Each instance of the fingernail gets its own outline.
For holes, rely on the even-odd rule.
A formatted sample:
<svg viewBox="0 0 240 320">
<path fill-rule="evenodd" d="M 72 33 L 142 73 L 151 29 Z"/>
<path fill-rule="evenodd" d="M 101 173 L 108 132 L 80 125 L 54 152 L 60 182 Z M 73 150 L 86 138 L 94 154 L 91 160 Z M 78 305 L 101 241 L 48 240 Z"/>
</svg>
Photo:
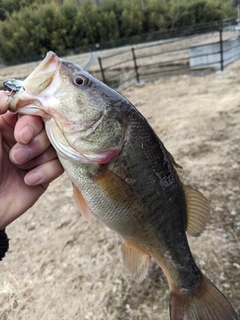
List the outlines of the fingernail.
<svg viewBox="0 0 240 320">
<path fill-rule="evenodd" d="M 17 164 L 21 164 L 25 163 L 30 160 L 32 155 L 30 149 L 28 147 L 24 146 L 21 146 L 16 149 L 14 149 L 11 155 L 13 161 Z"/>
<path fill-rule="evenodd" d="M 31 140 L 33 139 L 35 132 L 32 126 L 31 125 L 27 125 L 23 127 L 19 132 L 19 137 L 22 143 L 26 144 Z"/>
<path fill-rule="evenodd" d="M 38 171 L 34 170 L 36 171 L 31 171 L 25 176 L 24 180 L 27 185 L 36 185 L 41 183 L 42 178 Z"/>
</svg>

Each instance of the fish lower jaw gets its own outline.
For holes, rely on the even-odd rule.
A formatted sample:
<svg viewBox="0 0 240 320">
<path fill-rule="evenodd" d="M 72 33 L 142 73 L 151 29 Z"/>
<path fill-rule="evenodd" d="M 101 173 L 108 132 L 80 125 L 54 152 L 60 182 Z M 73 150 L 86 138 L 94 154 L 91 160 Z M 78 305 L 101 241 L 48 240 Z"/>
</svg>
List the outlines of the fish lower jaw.
<svg viewBox="0 0 240 320">
<path fill-rule="evenodd" d="M 29 105 L 22 107 L 18 108 L 16 112 L 23 115 L 32 115 L 39 116 L 43 118 L 50 118 L 50 116 L 47 112 L 43 110 L 39 107 L 34 105 Z M 10 111 L 12 111 L 11 108 Z"/>
</svg>

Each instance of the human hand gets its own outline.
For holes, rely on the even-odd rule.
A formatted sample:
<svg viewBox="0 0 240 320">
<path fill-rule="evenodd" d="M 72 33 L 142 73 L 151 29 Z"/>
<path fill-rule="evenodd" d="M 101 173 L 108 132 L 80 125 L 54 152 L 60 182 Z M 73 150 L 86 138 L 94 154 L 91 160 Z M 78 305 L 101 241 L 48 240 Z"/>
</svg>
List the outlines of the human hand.
<svg viewBox="0 0 240 320">
<path fill-rule="evenodd" d="M 44 129 L 43 123 L 40 117 L 34 116 L 23 116 L 18 119 L 18 115 L 7 112 L 8 108 L 8 96 L 9 92 L 4 91 L 0 91 L 0 184 L 0 230 L 4 228 L 21 215 L 34 204 L 47 188 L 50 182 L 63 173 L 63 169 L 57 158 L 56 152 L 50 144 Z"/>
</svg>

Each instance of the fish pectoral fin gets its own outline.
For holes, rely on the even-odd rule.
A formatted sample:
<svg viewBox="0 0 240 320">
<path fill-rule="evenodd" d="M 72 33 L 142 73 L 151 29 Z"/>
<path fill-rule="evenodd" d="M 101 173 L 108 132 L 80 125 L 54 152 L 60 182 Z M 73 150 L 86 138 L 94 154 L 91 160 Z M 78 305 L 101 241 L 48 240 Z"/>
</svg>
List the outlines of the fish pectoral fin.
<svg viewBox="0 0 240 320">
<path fill-rule="evenodd" d="M 136 282 L 142 282 L 146 276 L 147 275 L 147 271 L 148 269 L 150 256 L 139 249 L 130 243 L 123 239 L 122 238 L 122 243 L 121 248 L 123 259 L 124 264 L 131 274 L 131 275 Z"/>
<path fill-rule="evenodd" d="M 74 201 L 77 208 L 85 219 L 90 222 L 92 222 L 96 219 L 91 212 L 83 196 L 78 188 L 73 184 L 72 183 L 73 189 L 73 191 Z"/>
<path fill-rule="evenodd" d="M 134 195 L 133 191 L 127 182 L 126 182 L 119 176 L 107 168 L 103 166 L 101 166 L 97 175 L 91 177 L 92 180 L 97 184 L 100 191 L 104 196 L 111 199 L 115 202 L 121 204 L 126 203 L 124 202 L 132 203 L 134 200 L 135 195 Z"/>
<path fill-rule="evenodd" d="M 204 230 L 209 219 L 210 214 L 210 205 L 208 200 L 199 192 L 195 190 L 189 186 L 184 185 L 184 190 L 186 199 L 187 211 L 187 226 L 186 231 L 189 235 L 194 236 L 199 236 L 203 231 Z"/>
</svg>

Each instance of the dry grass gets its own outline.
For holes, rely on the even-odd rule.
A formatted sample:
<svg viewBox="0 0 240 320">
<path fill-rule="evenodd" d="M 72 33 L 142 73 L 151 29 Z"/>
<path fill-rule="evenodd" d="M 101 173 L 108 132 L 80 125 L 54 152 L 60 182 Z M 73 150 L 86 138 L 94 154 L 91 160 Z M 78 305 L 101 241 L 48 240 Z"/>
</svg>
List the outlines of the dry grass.
<svg viewBox="0 0 240 320">
<path fill-rule="evenodd" d="M 90 224 L 83 220 L 73 205 L 71 187 L 65 174 L 51 184 L 48 190 L 35 206 L 22 217 L 8 227 L 11 249 L 0 265 L 0 320 L 54 319 L 127 320 L 158 320 L 168 319 L 168 290 L 165 276 L 152 260 L 147 279 L 141 284 L 134 283 L 122 264 L 118 237 L 98 222 Z M 206 231 L 198 238 L 189 239 L 193 253 L 199 266 L 229 299 L 240 316 L 239 294 L 240 290 L 240 171 L 240 104 L 239 81 L 240 60 L 227 68 L 227 72 L 222 74 L 213 74 L 202 77 L 183 76 L 160 80 L 153 83 L 128 88 L 123 93 L 144 114 L 168 149 L 185 169 L 185 177 L 189 183 L 204 193 L 211 201 L 212 217 Z"/>
</svg>

